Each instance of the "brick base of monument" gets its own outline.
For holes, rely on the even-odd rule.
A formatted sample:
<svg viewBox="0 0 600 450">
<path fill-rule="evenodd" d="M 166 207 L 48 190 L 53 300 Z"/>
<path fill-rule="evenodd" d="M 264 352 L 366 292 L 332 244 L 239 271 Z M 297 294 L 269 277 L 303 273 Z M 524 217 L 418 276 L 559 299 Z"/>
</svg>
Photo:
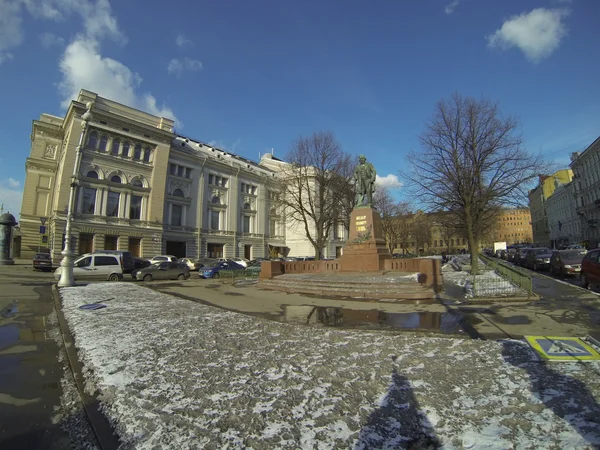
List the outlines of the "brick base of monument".
<svg viewBox="0 0 600 450">
<path fill-rule="evenodd" d="M 385 269 L 385 261 L 391 259 L 392 257 L 385 243 L 382 232 L 381 219 L 377 211 L 369 207 L 357 207 L 352 212 L 350 224 L 349 237 L 347 242 L 343 249 L 343 254 L 339 259 L 341 266 L 341 271 L 346 272 L 371 272 L 380 271 Z"/>
</svg>

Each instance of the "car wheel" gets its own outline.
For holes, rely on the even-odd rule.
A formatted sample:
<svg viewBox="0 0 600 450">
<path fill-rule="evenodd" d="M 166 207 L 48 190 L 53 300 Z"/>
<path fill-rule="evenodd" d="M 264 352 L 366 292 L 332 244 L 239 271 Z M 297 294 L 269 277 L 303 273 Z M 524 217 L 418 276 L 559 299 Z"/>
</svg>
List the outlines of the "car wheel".
<svg viewBox="0 0 600 450">
<path fill-rule="evenodd" d="M 585 274 L 582 273 L 580 276 L 580 282 L 581 286 L 585 289 L 589 289 L 589 282 Z"/>
<path fill-rule="evenodd" d="M 217 272 L 215 272 L 212 276 L 212 278 L 220 278 L 220 274 Z"/>
<path fill-rule="evenodd" d="M 112 273 L 108 278 L 108 280 L 112 282 L 116 282 L 120 280 L 120 278 L 118 274 Z"/>
<path fill-rule="evenodd" d="M 143 277 L 143 281 L 147 282 L 151 282 L 153 279 L 152 275 L 148 274 Z"/>
<path fill-rule="evenodd" d="M 179 274 L 177 278 L 179 280 L 185 280 L 186 278 L 184 274 Z"/>
</svg>

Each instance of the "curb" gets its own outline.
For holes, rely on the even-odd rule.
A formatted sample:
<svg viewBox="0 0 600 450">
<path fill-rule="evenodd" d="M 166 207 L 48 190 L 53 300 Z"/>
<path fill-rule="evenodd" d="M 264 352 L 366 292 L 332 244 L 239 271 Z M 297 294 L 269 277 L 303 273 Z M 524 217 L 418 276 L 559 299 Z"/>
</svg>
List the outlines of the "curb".
<svg viewBox="0 0 600 450">
<path fill-rule="evenodd" d="M 58 318 L 60 331 L 64 347 L 67 357 L 68 365 L 76 385 L 82 405 L 97 441 L 101 450 L 116 450 L 120 447 L 119 439 L 116 432 L 100 409 L 100 403 L 97 398 L 86 393 L 84 387 L 84 378 L 82 372 L 82 364 L 78 361 L 74 340 L 71 334 L 62 310 L 59 292 L 56 284 L 52 284 L 52 290 L 55 310 Z"/>
</svg>

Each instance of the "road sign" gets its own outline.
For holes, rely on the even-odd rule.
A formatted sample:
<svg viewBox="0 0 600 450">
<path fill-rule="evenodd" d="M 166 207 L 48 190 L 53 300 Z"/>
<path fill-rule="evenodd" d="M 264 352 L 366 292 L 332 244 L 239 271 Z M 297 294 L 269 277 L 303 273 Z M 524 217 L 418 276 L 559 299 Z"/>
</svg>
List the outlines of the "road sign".
<svg viewBox="0 0 600 450">
<path fill-rule="evenodd" d="M 529 344 L 543 359 L 557 361 L 583 361 L 600 360 L 600 354 L 589 345 L 584 342 L 580 338 L 568 337 L 540 336 L 524 336 Z"/>
<path fill-rule="evenodd" d="M 41 224 L 43 227 L 46 223 L 47 219 L 47 217 L 40 217 Z"/>
<path fill-rule="evenodd" d="M 44 226 L 40 226 L 40 228 L 39 233 L 43 235 L 46 234 L 46 227 Z"/>
</svg>

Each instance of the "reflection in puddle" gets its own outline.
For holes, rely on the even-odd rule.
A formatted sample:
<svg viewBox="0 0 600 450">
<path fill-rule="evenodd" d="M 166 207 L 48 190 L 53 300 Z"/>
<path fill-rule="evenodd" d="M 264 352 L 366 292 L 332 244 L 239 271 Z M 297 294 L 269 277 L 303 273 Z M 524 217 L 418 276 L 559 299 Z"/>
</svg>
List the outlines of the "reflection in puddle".
<svg viewBox="0 0 600 450">
<path fill-rule="evenodd" d="M 0 315 L 5 318 L 13 317 L 14 316 L 19 313 L 18 312 L 18 308 L 17 303 L 12 303 L 0 311 Z"/>
<path fill-rule="evenodd" d="M 283 313 L 275 318 L 285 322 L 309 325 L 341 327 L 348 328 L 379 329 L 395 329 L 436 331 L 444 333 L 459 333 L 463 331 L 462 326 L 463 319 L 460 315 L 444 312 L 429 312 L 393 313 L 374 310 L 358 310 L 334 307 L 294 306 L 283 306 Z"/>
<path fill-rule="evenodd" d="M 0 350 L 4 349 L 13 345 L 19 340 L 19 334 L 20 336 L 19 327 L 15 324 L 10 324 L 8 325 L 0 326 Z"/>
</svg>

